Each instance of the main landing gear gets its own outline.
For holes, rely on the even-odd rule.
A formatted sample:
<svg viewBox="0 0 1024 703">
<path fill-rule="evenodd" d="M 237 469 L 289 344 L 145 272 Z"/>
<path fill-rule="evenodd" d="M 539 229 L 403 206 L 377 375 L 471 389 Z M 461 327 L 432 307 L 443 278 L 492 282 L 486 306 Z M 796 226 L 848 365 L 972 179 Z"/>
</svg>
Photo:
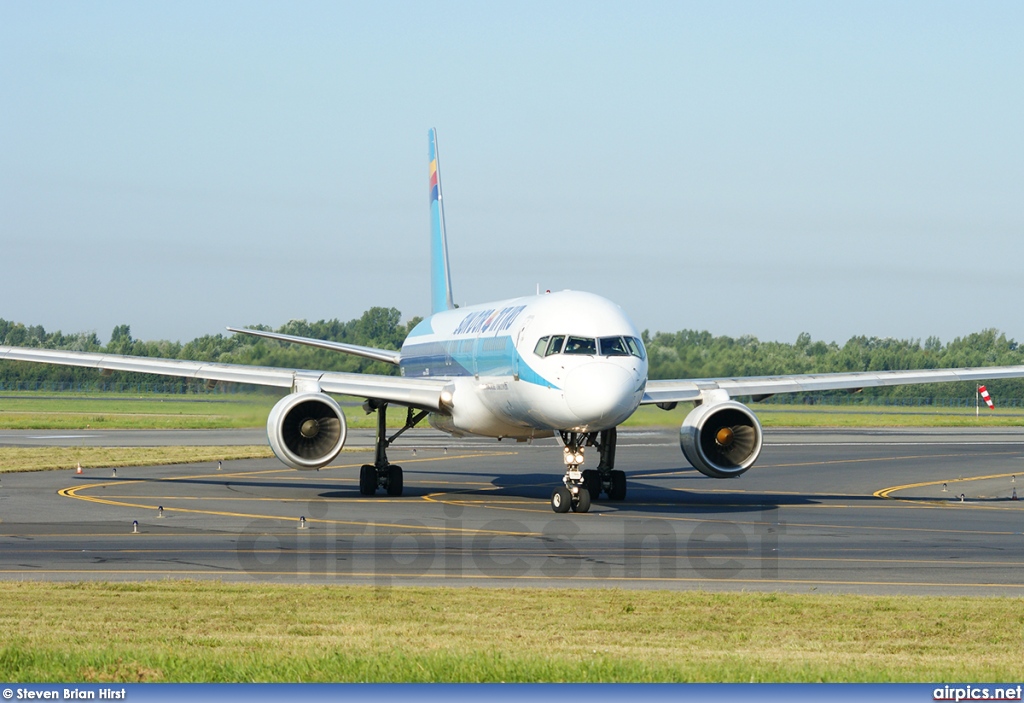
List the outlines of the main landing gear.
<svg viewBox="0 0 1024 703">
<path fill-rule="evenodd" d="M 588 433 L 560 432 L 565 446 L 563 452 L 567 472 L 563 478 L 564 486 L 554 489 L 551 498 L 551 506 L 555 513 L 565 513 L 571 510 L 582 513 L 589 512 L 591 501 L 598 498 L 603 491 L 611 501 L 623 501 L 626 496 L 626 477 L 624 471 L 614 470 L 617 429 L 613 428 L 605 431 Z M 600 459 L 597 469 L 579 470 L 584 460 L 584 447 L 595 446 L 599 453 Z"/>
<path fill-rule="evenodd" d="M 385 450 L 403 433 L 417 424 L 428 415 L 427 411 L 415 412 L 413 408 L 409 407 L 405 425 L 391 437 L 387 438 L 386 417 L 387 402 L 371 400 L 365 406 L 369 411 L 377 411 L 377 425 L 375 445 L 375 463 L 361 466 L 359 481 L 360 494 L 368 496 L 373 495 L 381 488 L 385 489 L 388 496 L 401 496 L 403 491 L 403 473 L 401 467 L 389 463 Z"/>
</svg>

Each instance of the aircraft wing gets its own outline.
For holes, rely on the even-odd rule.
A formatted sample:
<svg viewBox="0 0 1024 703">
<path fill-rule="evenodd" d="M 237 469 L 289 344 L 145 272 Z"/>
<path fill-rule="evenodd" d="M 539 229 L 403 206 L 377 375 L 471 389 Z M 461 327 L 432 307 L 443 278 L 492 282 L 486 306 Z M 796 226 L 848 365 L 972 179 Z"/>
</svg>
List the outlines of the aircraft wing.
<svg viewBox="0 0 1024 703">
<path fill-rule="evenodd" d="M 426 379 L 391 376 L 281 368 L 117 355 L 98 353 L 0 346 L 0 360 L 21 361 L 93 368 L 103 371 L 121 371 L 286 388 L 293 388 L 298 383 L 317 383 L 321 390 L 332 393 L 382 400 L 397 404 L 435 410 L 440 408 L 440 396 L 447 382 L 441 379 Z"/>
<path fill-rule="evenodd" d="M 855 372 L 843 373 L 679 380 L 648 380 L 641 404 L 656 404 L 694 401 L 701 398 L 704 391 L 724 390 L 731 396 L 768 396 L 777 394 L 834 390 L 856 390 L 872 387 L 964 381 L 975 381 L 1024 377 L 1024 366 L 993 366 L 969 368 Z"/>
</svg>

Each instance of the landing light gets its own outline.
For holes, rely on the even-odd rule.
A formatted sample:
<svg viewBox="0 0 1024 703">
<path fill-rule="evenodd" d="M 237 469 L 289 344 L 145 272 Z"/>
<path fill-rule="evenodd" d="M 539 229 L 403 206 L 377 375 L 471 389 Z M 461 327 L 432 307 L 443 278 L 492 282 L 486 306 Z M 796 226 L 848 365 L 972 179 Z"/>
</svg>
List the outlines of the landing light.
<svg viewBox="0 0 1024 703">
<path fill-rule="evenodd" d="M 568 466 L 579 465 L 584 463 L 584 454 L 582 448 L 575 452 L 568 447 L 563 447 L 563 455 L 564 463 Z"/>
</svg>

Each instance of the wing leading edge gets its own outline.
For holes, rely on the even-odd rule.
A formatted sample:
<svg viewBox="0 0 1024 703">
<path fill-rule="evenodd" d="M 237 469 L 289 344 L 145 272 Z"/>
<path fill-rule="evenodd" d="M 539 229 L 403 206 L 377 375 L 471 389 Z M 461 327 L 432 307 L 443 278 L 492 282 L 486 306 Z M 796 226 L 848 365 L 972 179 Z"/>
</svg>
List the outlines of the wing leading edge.
<svg viewBox="0 0 1024 703">
<path fill-rule="evenodd" d="M 789 393 L 837 390 L 855 390 L 872 387 L 1002 379 L 1007 378 L 1024 378 L 1024 366 L 994 366 L 967 368 L 860 372 L 732 378 L 661 380 L 648 380 L 641 404 L 655 404 L 696 401 L 709 391 L 722 390 L 733 396 L 751 395 L 762 396 Z"/>
</svg>

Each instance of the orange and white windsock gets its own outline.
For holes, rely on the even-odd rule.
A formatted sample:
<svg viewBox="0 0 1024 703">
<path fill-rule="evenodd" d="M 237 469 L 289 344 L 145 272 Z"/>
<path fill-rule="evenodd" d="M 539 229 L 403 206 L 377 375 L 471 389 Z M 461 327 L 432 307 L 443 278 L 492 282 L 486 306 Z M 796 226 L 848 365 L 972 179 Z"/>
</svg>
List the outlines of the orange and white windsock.
<svg viewBox="0 0 1024 703">
<path fill-rule="evenodd" d="M 978 386 L 978 392 L 984 401 L 990 409 L 994 409 L 994 403 L 991 398 L 989 393 L 984 385 Z"/>
</svg>

